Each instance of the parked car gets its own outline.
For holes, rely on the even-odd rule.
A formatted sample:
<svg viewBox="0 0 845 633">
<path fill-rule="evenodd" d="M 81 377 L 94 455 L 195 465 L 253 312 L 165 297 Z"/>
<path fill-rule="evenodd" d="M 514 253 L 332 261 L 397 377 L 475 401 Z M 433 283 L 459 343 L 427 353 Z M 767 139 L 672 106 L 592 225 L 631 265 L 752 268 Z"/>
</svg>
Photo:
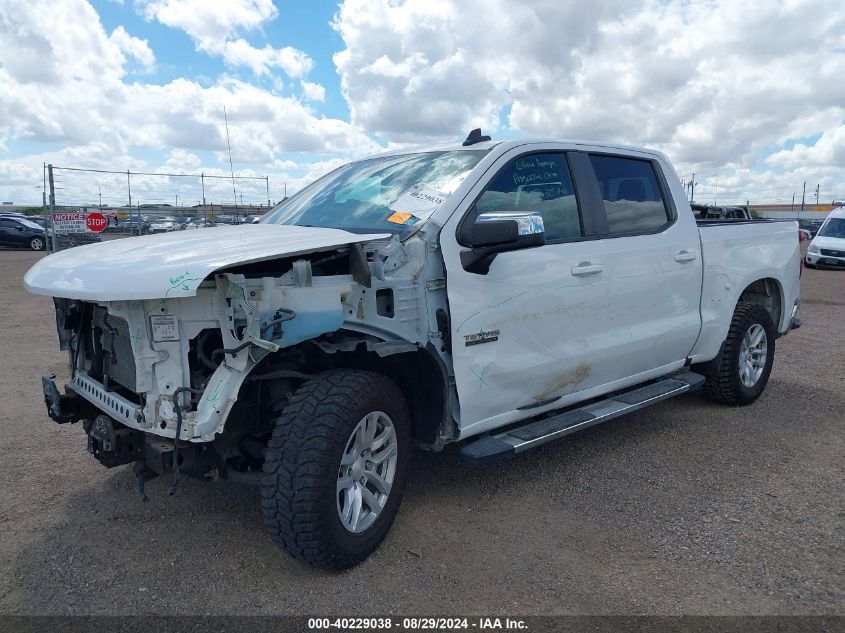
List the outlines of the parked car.
<svg viewBox="0 0 845 633">
<path fill-rule="evenodd" d="M 213 226 L 212 222 L 208 222 L 202 218 L 194 218 L 181 227 L 186 230 L 191 230 L 200 228 L 204 228 L 208 226 Z"/>
<path fill-rule="evenodd" d="M 824 222 L 824 220 L 818 220 L 798 219 L 799 228 L 807 230 L 810 234 L 814 238 L 818 231 Z"/>
<path fill-rule="evenodd" d="M 805 257 L 805 264 L 808 268 L 827 267 L 845 268 L 845 209 L 837 209 L 829 214 L 808 247 Z"/>
<path fill-rule="evenodd" d="M 695 213 L 697 218 L 702 220 L 711 219 L 725 219 L 748 220 L 752 219 L 747 209 L 743 207 L 732 207 L 716 206 L 696 204 L 692 204 L 691 206 Z"/>
<path fill-rule="evenodd" d="M 42 250 L 46 248 L 47 238 L 47 233 L 45 228 L 35 223 L 24 217 L 4 216 L 0 216 L 0 246 L 29 248 L 33 250 Z"/>
<path fill-rule="evenodd" d="M 164 217 L 155 219 L 150 222 L 148 232 L 152 234 L 168 232 L 178 230 L 180 226 L 175 218 L 167 216 L 169 217 Z"/>
<path fill-rule="evenodd" d="M 323 568 L 348 568 L 364 560 L 383 540 L 399 508 L 414 443 L 435 451 L 459 441 L 463 458 L 476 463 L 506 459 L 579 430 L 696 389 L 725 405 L 748 405 L 762 394 L 772 369 L 777 339 L 798 326 L 800 254 L 795 221 L 696 222 L 674 170 L 664 154 L 649 150 L 556 141 L 487 141 L 476 129 L 462 145 L 398 150 L 341 167 L 276 207 L 260 223 L 186 234 L 177 241 L 162 235 L 117 240 L 44 258 L 25 274 L 26 289 L 55 298 L 61 349 L 70 349 L 71 379 L 61 392 L 51 375 L 42 379 L 49 416 L 59 423 L 81 421 L 91 454 L 106 467 L 134 464 L 140 490 L 150 477 L 168 475 L 175 492 L 183 475 L 259 484 L 264 521 L 274 541 L 296 557 Z"/>
</svg>

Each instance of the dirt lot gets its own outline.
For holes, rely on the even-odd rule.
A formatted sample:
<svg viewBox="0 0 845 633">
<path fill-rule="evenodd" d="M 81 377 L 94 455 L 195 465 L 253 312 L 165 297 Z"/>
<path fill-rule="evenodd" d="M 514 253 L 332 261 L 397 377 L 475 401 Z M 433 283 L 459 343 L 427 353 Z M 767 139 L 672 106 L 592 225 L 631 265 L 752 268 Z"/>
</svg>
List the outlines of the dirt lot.
<svg viewBox="0 0 845 633">
<path fill-rule="evenodd" d="M 775 366 L 767 392 L 747 409 L 717 406 L 697 395 L 686 396 L 540 449 L 506 465 L 471 468 L 460 462 L 454 449 L 438 454 L 417 453 L 401 513 L 385 544 L 365 563 L 350 572 L 328 574 L 297 563 L 275 548 L 262 528 L 256 489 L 236 485 L 187 482 L 178 497 L 167 497 L 168 480 L 150 481 L 146 504 L 134 497 L 130 466 L 106 470 L 86 453 L 82 426 L 58 426 L 47 419 L 40 391 L 40 374 L 63 371 L 64 358 L 57 348 L 51 301 L 23 291 L 21 277 L 40 254 L 0 250 L 0 350 L 2 354 L 0 424 L 0 613 L 331 614 L 421 613 L 598 614 L 609 613 L 800 614 L 845 612 L 843 512 L 845 453 L 845 273 L 808 270 L 803 275 L 804 327 L 778 342 Z"/>
</svg>

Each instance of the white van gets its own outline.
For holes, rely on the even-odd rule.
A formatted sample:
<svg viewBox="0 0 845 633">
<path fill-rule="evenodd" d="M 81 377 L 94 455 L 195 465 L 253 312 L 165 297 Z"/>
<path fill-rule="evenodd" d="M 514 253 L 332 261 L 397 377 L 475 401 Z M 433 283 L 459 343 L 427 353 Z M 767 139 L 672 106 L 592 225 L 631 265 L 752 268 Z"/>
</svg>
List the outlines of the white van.
<svg viewBox="0 0 845 633">
<path fill-rule="evenodd" d="M 831 213 L 827 218 L 810 244 L 805 257 L 805 265 L 809 268 L 816 268 L 820 266 L 829 267 L 845 267 L 845 208 L 839 208 Z"/>
</svg>

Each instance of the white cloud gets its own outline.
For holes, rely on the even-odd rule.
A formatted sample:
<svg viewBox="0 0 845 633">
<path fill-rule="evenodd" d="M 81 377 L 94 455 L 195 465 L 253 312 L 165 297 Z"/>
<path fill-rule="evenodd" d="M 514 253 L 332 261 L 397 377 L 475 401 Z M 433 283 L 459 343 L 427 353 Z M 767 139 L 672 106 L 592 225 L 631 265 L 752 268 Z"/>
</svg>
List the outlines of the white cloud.
<svg viewBox="0 0 845 633">
<path fill-rule="evenodd" d="M 274 19 L 278 16 L 278 11 L 271 0 L 136 0 L 146 18 L 155 19 L 165 25 L 183 30 L 205 48 L 214 49 L 240 29 L 252 30 L 261 26 L 264 22 Z"/>
<path fill-rule="evenodd" d="M 321 84 L 306 81 L 302 81 L 301 84 L 303 96 L 305 99 L 311 101 L 324 102 L 326 97 L 325 93 L 325 89 Z"/>
<path fill-rule="evenodd" d="M 314 63 L 306 53 L 292 47 L 275 48 L 269 44 L 261 48 L 253 47 L 244 37 L 234 37 L 240 32 L 257 30 L 265 23 L 278 17 L 278 11 L 271 0 L 136 0 L 143 14 L 149 20 L 155 20 L 167 26 L 183 30 L 193 39 L 198 50 L 214 55 L 221 56 L 226 64 L 233 67 L 242 66 L 248 67 L 258 76 L 270 74 L 273 69 L 280 69 L 291 77 L 298 78 L 308 74 Z"/>
<path fill-rule="evenodd" d="M 347 46 L 334 56 L 353 123 L 396 142 L 455 137 L 479 125 L 489 130 L 537 136 L 621 141 L 661 148 L 678 162 L 681 173 L 759 168 L 760 152 L 788 141 L 824 133 L 818 150 L 807 153 L 807 160 L 835 160 L 840 142 L 829 137 L 845 120 L 845 9 L 837 0 L 670 2 L 654 0 L 565 3 L 548 0 L 461 2 L 449 0 L 343 0 L 333 25 Z M 744 196 L 740 186 L 733 194 Z"/>
<path fill-rule="evenodd" d="M 845 123 L 837 127 L 826 130 L 812 146 L 801 143 L 796 144 L 790 149 L 781 150 L 769 156 L 766 162 L 770 164 L 794 169 L 800 166 L 833 166 L 845 169 Z"/>
<path fill-rule="evenodd" d="M 306 75 L 313 68 L 313 61 L 303 52 L 290 46 L 278 49 L 268 45 L 260 49 L 252 46 L 244 39 L 240 38 L 233 41 L 227 41 L 222 52 L 223 57 L 226 63 L 231 66 L 247 66 L 258 76 L 270 74 L 273 68 L 278 68 L 285 72 L 288 76 L 296 78 Z"/>
<path fill-rule="evenodd" d="M 132 158 L 139 151 L 171 152 L 170 161 L 180 162 L 185 170 L 201 167 L 194 159 L 203 152 L 221 153 L 222 163 L 228 163 L 222 106 L 227 106 L 233 158 L 237 162 L 254 164 L 259 174 L 269 170 L 279 153 L 314 153 L 331 156 L 368 154 L 381 148 L 349 122 L 320 116 L 295 97 L 281 95 L 246 82 L 226 77 L 204 83 L 182 77 L 162 84 L 127 79 L 127 65 L 136 62 L 146 67 L 156 59 L 146 43 L 120 26 L 108 35 L 92 6 L 83 0 L 66 0 L 58 4 L 46 0 L 13 0 L 0 5 L 0 144 L 11 148 L 19 141 L 62 144 L 65 150 L 16 158 L 3 157 L 2 171 L 10 178 L 0 177 L 0 193 L 4 199 L 34 199 L 34 186 L 41 184 L 41 163 L 46 160 L 65 165 L 112 169 L 149 169 L 149 163 Z M 31 180 L 24 189 L 18 184 L 23 173 Z"/>
<path fill-rule="evenodd" d="M 145 72 L 152 72 L 155 65 L 155 57 L 153 52 L 149 46 L 147 40 L 143 40 L 139 38 L 129 35 L 123 26 L 118 26 L 112 33 L 109 39 L 116 45 L 121 52 L 134 58 L 140 63 Z"/>
<path fill-rule="evenodd" d="M 845 197 L 845 9 L 837 0 L 792 0 L 749 3 L 724 0 L 609 0 L 569 3 L 552 0 L 462 0 L 344 0 L 333 23 L 345 46 L 334 58 L 352 121 L 320 116 L 327 87 L 307 80 L 315 61 L 305 52 L 278 42 L 254 44 L 268 22 L 285 17 L 270 0 L 135 0 L 135 8 L 147 19 L 185 32 L 199 51 L 219 57 L 231 69 L 247 68 L 273 91 L 230 77 L 178 78 L 161 85 L 133 73 L 153 71 L 157 57 L 142 32 L 105 31 L 95 10 L 85 0 L 7 0 L 0 4 L 0 150 L 6 154 L 21 141 L 61 144 L 66 149 L 19 158 L 0 157 L 0 197 L 31 196 L 44 160 L 91 167 L 154 168 L 134 155 L 160 154 L 163 169 L 209 171 L 209 156 L 228 162 L 221 109 L 227 106 L 234 159 L 289 183 L 289 192 L 340 161 L 381 149 L 373 137 L 389 147 L 414 142 L 460 138 L 477 125 L 499 137 L 522 135 L 619 141 L 654 146 L 668 152 L 683 177 L 696 172 L 702 200 L 718 192 L 718 200 L 788 200 L 803 181 L 820 184 L 824 199 Z"/>
</svg>

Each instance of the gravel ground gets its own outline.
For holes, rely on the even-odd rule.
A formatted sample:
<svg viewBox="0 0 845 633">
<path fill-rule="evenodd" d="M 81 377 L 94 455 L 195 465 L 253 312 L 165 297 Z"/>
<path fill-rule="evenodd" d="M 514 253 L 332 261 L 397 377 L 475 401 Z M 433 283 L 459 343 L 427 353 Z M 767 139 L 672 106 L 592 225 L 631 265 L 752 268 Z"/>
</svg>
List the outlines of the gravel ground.
<svg viewBox="0 0 845 633">
<path fill-rule="evenodd" d="M 63 371 L 64 358 L 57 348 L 51 300 L 24 292 L 21 276 L 41 254 L 0 250 L 0 342 L 3 397 L 0 410 L 0 613 L 11 614 L 460 614 L 845 614 L 843 524 L 845 390 L 845 272 L 807 270 L 802 285 L 804 327 L 777 342 L 776 364 L 766 393 L 747 409 L 717 406 L 697 395 L 688 395 L 554 443 L 505 465 L 470 467 L 459 462 L 454 446 L 439 454 L 416 453 L 412 478 L 396 523 L 384 544 L 367 562 L 346 573 L 322 573 L 292 560 L 270 543 L 258 513 L 258 492 L 249 487 L 188 481 L 177 497 L 167 497 L 168 480 L 154 480 L 147 485 L 148 503 L 135 498 L 130 466 L 106 470 L 87 454 L 81 426 L 58 426 L 47 419 L 41 395 L 40 374 Z"/>
</svg>

